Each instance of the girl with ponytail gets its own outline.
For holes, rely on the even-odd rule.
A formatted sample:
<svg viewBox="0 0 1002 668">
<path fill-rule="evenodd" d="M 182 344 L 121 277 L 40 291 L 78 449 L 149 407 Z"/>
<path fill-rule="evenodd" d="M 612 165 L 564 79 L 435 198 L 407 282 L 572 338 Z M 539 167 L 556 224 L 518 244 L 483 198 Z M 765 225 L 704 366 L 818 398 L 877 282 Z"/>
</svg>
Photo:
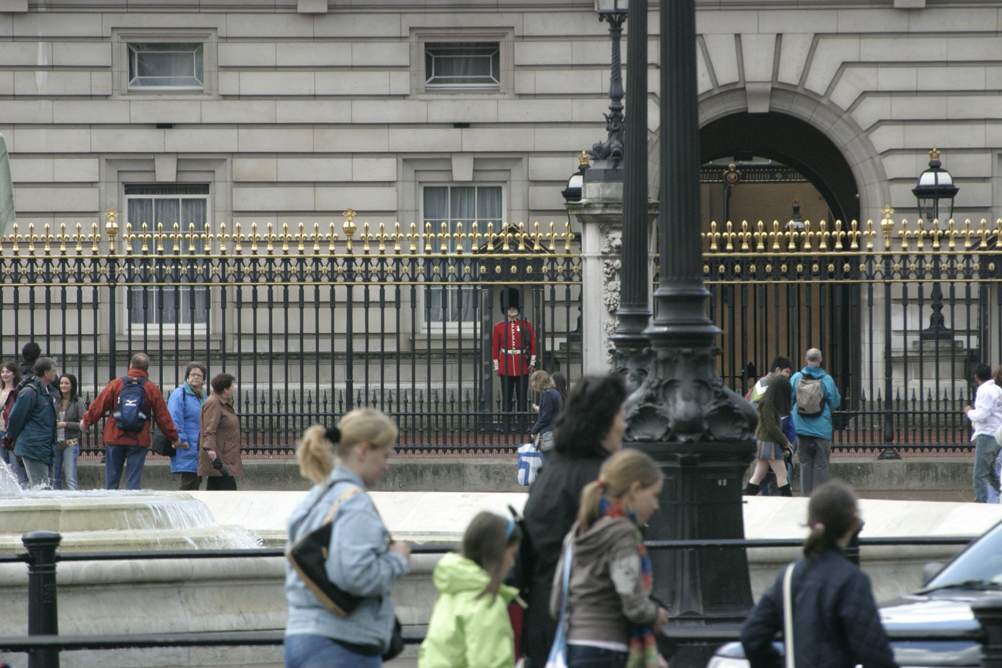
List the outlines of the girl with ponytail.
<svg viewBox="0 0 1002 668">
<path fill-rule="evenodd" d="M 625 449 L 611 456 L 601 467 L 598 479 L 586 485 L 582 493 L 578 519 L 564 540 L 564 552 L 571 545 L 572 561 L 568 590 L 566 627 L 568 668 L 655 668 L 668 666 L 658 653 L 654 635 L 668 621 L 668 612 L 651 601 L 652 581 L 651 564 L 642 541 L 640 530 L 657 508 L 663 482 L 661 470 L 649 456 L 635 449 Z M 563 595 L 563 562 L 561 558 L 554 576 L 550 608 L 554 617 L 559 617 Z"/>
<path fill-rule="evenodd" d="M 382 655 L 387 652 L 395 624 L 395 609 L 389 594 L 396 581 L 409 570 L 410 547 L 405 543 L 394 542 L 366 491 L 378 482 L 385 472 L 396 441 L 397 428 L 389 417 L 375 409 L 357 409 L 344 416 L 337 427 L 313 426 L 306 431 L 296 450 L 301 473 L 316 484 L 288 519 L 289 545 L 329 521 L 333 526 L 325 566 L 329 580 L 345 592 L 363 598 L 362 604 L 344 617 L 329 609 L 317 598 L 291 565 L 287 563 L 285 590 L 289 607 L 284 653 L 286 668 L 302 668 L 321 665 L 332 668 L 376 668 L 382 665 Z"/>
<path fill-rule="evenodd" d="M 804 556 L 793 565 L 791 588 L 794 660 L 796 668 L 851 668 L 860 664 L 865 668 L 897 668 L 874 601 L 869 578 L 846 557 L 844 550 L 853 536 L 862 527 L 856 496 L 848 486 L 838 482 L 831 482 L 814 489 L 809 503 L 807 523 L 810 532 L 804 543 Z M 782 659 L 773 645 L 774 635 L 784 627 L 784 568 L 772 587 L 766 591 L 745 622 L 741 638 L 751 668 L 773 668 L 782 664 Z"/>
<path fill-rule="evenodd" d="M 518 590 L 501 582 L 513 565 L 522 534 L 514 520 L 487 512 L 480 512 L 471 522 L 463 535 L 461 552 L 445 554 L 434 569 L 433 581 L 440 594 L 432 613 L 425 638 L 420 648 L 417 668 L 514 668 L 516 663 L 514 652 L 514 634 L 507 608 L 518 594 Z"/>
</svg>

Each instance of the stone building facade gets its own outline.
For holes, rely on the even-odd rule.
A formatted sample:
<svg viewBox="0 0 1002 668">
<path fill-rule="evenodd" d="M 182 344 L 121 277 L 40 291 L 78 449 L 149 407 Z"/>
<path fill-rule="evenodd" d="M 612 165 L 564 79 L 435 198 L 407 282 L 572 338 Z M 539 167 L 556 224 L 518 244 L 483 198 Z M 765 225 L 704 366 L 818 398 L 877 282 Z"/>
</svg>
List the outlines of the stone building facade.
<svg viewBox="0 0 1002 668">
<path fill-rule="evenodd" d="M 382 0 L 378 3 L 316 0 L 165 1 L 142 5 L 122 0 L 66 0 L 57 4 L 4 0 L 0 4 L 0 129 L 11 153 L 19 226 L 91 224 L 113 207 L 132 222 L 199 223 L 341 224 L 343 210 L 354 209 L 358 222 L 495 221 L 557 223 L 558 231 L 568 219 L 560 191 L 577 165 L 575 154 L 604 138 L 610 54 L 607 26 L 597 20 L 593 0 Z M 840 217 L 879 220 L 884 205 L 913 220 L 917 210 L 911 189 L 935 145 L 960 188 L 955 218 L 1002 218 L 1002 2 L 956 2 L 945 0 L 801 0 L 697 0 L 699 79 L 705 160 L 743 153 L 770 156 L 802 171 Z M 657 6 L 651 3 L 649 132 L 658 133 Z M 570 313 L 559 325 L 570 329 L 577 314 Z"/>
</svg>

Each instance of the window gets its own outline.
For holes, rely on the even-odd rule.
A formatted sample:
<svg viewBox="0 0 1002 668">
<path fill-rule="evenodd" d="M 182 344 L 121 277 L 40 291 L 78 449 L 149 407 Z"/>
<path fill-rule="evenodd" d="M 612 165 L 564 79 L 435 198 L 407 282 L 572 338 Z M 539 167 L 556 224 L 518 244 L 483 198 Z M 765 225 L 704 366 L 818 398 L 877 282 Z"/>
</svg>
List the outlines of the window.
<svg viewBox="0 0 1002 668">
<path fill-rule="evenodd" d="M 147 89 L 151 88 L 172 89 L 204 89 L 203 45 L 198 43 L 130 43 L 128 47 L 129 63 L 129 80 L 128 85 L 130 89 Z"/>
<path fill-rule="evenodd" d="M 481 231 L 486 231 L 487 223 L 491 221 L 498 230 L 503 218 L 502 186 L 425 186 L 423 190 L 423 202 L 424 222 L 432 224 L 433 230 L 437 231 L 443 222 L 448 223 L 450 231 L 454 233 L 456 223 L 462 223 L 464 231 L 468 233 L 474 220 Z M 429 301 L 426 305 L 426 318 L 432 323 L 472 322 L 476 320 L 477 293 L 473 288 L 444 286 L 431 288 Z M 462 241 L 464 254 L 471 252 L 471 241 L 467 239 Z M 456 251 L 455 239 L 450 239 L 450 250 Z"/>
<path fill-rule="evenodd" d="M 196 231 L 202 233 L 208 218 L 208 201 L 209 187 L 205 185 L 172 184 L 168 185 L 125 185 L 125 191 L 128 220 L 135 232 L 145 222 L 150 230 L 155 230 L 158 223 L 162 223 L 166 233 L 172 233 L 174 222 L 178 223 L 183 234 L 188 232 L 190 224 L 194 224 Z M 208 321 L 208 288 L 191 286 L 184 280 L 171 286 L 133 287 L 127 305 L 129 313 L 128 320 L 132 326 L 142 328 L 151 325 L 193 325 L 203 332 Z M 180 245 L 180 255 L 186 259 L 204 252 L 204 243 L 200 238 L 195 240 L 194 252 L 187 240 Z M 137 282 L 148 282 L 162 278 L 138 274 L 134 277 Z M 173 245 L 164 244 L 165 255 L 172 255 Z M 171 276 L 166 276 L 165 282 L 171 282 Z"/>
<path fill-rule="evenodd" d="M 425 50 L 425 66 L 426 88 L 475 88 L 500 89 L 500 52 L 499 43 L 427 43 Z"/>
</svg>

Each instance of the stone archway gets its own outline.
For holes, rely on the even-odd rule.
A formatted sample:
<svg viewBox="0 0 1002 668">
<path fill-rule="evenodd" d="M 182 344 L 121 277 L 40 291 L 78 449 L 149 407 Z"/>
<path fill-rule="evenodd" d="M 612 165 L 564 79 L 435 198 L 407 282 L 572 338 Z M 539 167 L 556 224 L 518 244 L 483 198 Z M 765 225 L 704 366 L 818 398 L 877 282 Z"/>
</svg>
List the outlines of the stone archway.
<svg viewBox="0 0 1002 668">
<path fill-rule="evenodd" d="M 746 155 L 748 160 L 755 156 L 772 159 L 795 169 L 819 191 L 836 219 L 846 222 L 859 219 L 860 211 L 857 185 L 852 171 L 837 147 L 820 131 L 804 121 L 779 113 L 772 112 L 764 114 L 737 113 L 723 117 L 702 127 L 700 133 L 701 163 L 728 157 Z"/>
<path fill-rule="evenodd" d="M 773 88 L 769 100 L 769 111 L 765 113 L 749 113 L 745 89 L 737 89 L 703 97 L 700 102 L 701 152 L 703 162 L 743 152 L 775 159 L 798 170 L 822 193 L 837 218 L 847 223 L 852 220 L 880 219 L 879 211 L 889 198 L 887 179 L 878 153 L 866 134 L 849 113 L 824 100 L 806 93 Z"/>
<path fill-rule="evenodd" d="M 849 113 L 824 100 L 807 93 L 775 88 L 771 89 L 769 113 L 749 114 L 746 89 L 737 88 L 721 93 L 704 95 L 700 101 L 701 151 L 703 162 L 731 154 L 745 145 L 756 147 L 751 151 L 763 157 L 772 157 L 802 172 L 830 202 L 834 211 L 841 210 L 840 218 L 847 223 L 852 220 L 880 220 L 880 209 L 890 200 L 887 178 L 879 155 L 869 138 Z M 660 161 L 657 130 L 649 133 L 649 178 L 651 198 L 658 201 Z M 824 160 L 818 160 L 807 143 L 825 147 Z M 746 132 L 746 137 L 735 136 L 738 131 Z M 761 131 L 768 134 L 752 135 Z"/>
</svg>

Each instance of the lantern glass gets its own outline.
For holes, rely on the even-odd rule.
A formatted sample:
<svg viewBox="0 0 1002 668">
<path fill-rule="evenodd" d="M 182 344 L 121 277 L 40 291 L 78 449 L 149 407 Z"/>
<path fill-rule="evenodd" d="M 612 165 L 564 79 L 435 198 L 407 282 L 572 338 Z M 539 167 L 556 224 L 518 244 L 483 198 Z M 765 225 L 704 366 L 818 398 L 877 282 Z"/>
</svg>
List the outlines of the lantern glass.
<svg viewBox="0 0 1002 668">
<path fill-rule="evenodd" d="M 600 14 L 625 14 L 628 10 L 628 0 L 595 0 L 595 11 Z"/>
</svg>

